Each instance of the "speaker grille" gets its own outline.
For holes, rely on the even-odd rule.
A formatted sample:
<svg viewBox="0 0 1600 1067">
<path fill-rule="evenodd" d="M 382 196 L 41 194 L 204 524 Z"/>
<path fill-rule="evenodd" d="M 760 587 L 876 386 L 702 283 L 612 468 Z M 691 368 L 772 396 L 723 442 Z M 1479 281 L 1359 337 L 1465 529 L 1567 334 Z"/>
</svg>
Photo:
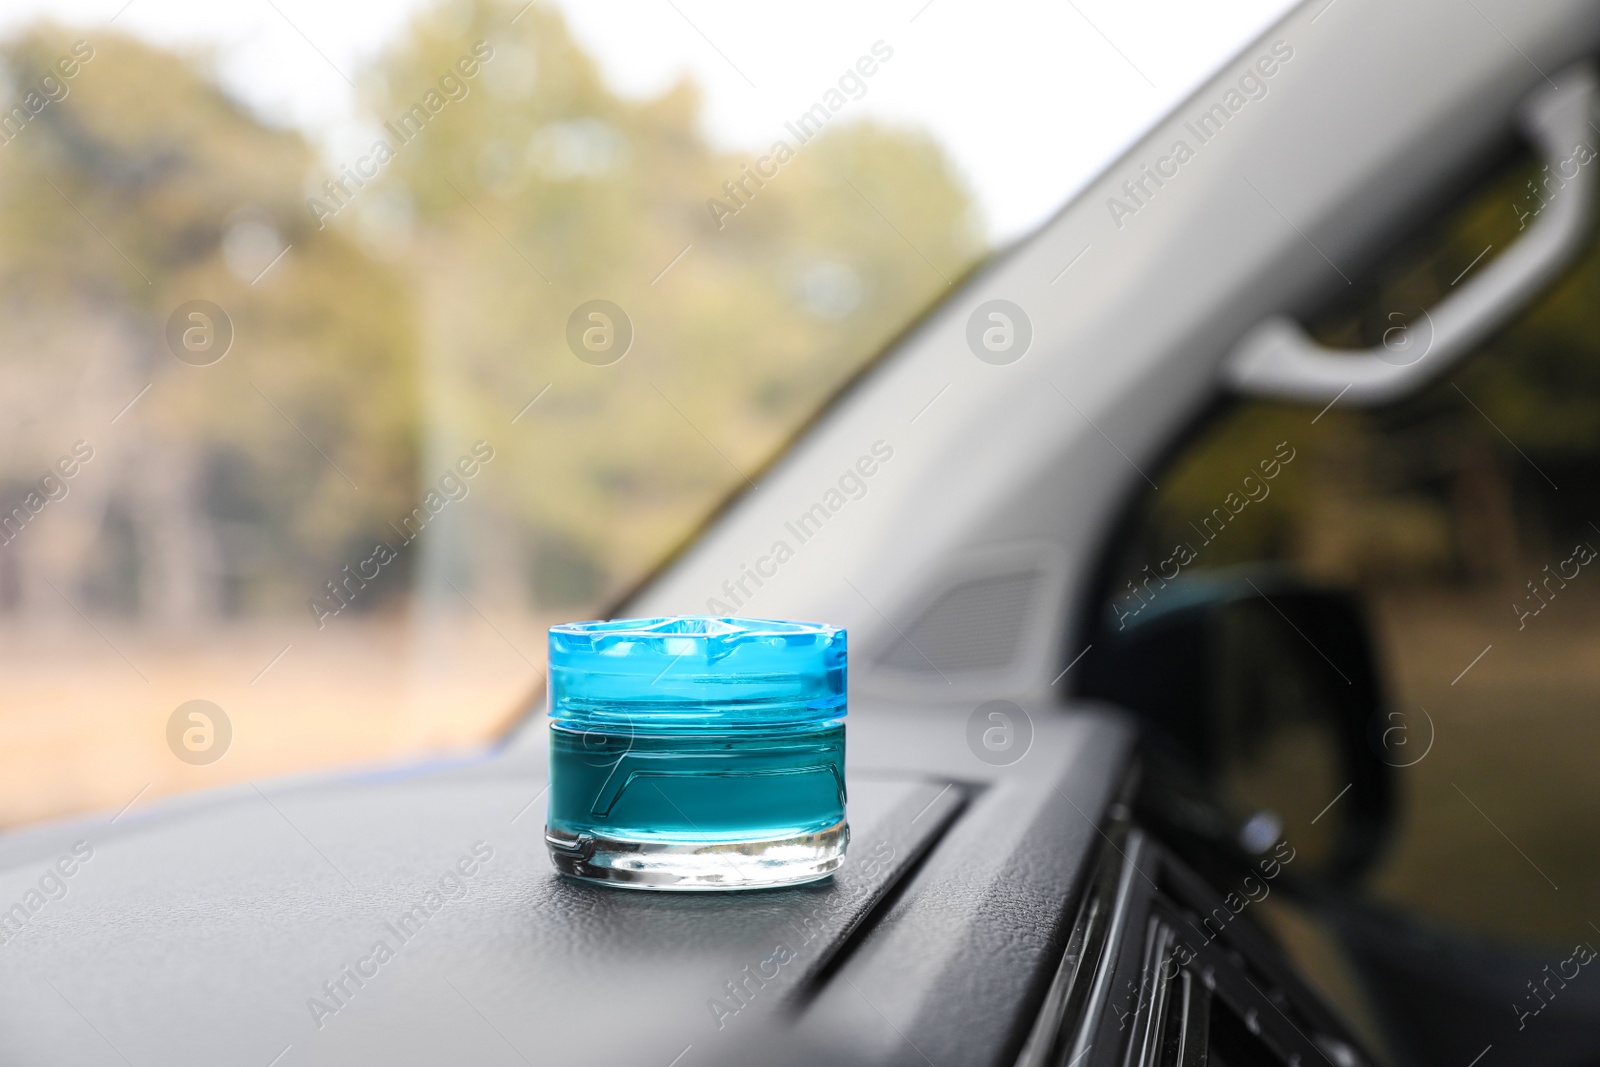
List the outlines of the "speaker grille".
<svg viewBox="0 0 1600 1067">
<path fill-rule="evenodd" d="M 1034 570 L 968 580 L 947 590 L 876 659 L 879 666 L 907 672 L 955 672 L 997 670 L 1009 666 L 1016 657 L 1040 573 Z"/>
</svg>

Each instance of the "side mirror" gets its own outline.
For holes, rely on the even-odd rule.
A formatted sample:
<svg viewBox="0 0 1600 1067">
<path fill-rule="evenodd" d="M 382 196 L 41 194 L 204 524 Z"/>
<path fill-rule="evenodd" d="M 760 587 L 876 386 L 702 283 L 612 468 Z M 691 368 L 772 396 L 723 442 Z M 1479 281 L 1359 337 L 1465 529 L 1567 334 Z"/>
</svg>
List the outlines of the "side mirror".
<svg viewBox="0 0 1600 1067">
<path fill-rule="evenodd" d="M 1390 829 L 1396 799 L 1392 771 L 1371 740 L 1383 723 L 1383 692 L 1361 605 L 1347 592 L 1314 588 L 1274 570 L 1242 567 L 1168 582 L 1137 615 L 1112 615 L 1101 626 L 1079 681 L 1079 695 L 1107 700 L 1137 715 L 1145 733 L 1146 771 L 1140 794 L 1144 817 L 1167 828 L 1175 846 L 1203 869 L 1249 861 L 1282 838 L 1295 849 L 1297 873 L 1348 884 L 1374 865 Z"/>
</svg>

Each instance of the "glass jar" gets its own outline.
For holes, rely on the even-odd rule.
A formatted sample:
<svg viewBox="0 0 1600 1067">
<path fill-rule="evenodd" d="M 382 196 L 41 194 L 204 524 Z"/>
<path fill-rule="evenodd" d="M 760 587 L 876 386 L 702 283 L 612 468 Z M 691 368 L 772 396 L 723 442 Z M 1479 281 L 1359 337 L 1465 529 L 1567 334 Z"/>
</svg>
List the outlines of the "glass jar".
<svg viewBox="0 0 1600 1067">
<path fill-rule="evenodd" d="M 546 840 L 556 869 L 572 877 L 637 888 L 691 890 L 762 888 L 817 880 L 839 868 L 847 846 L 844 718 L 847 711 L 847 631 L 819 624 L 733 618 L 675 617 L 563 624 L 549 630 L 550 770 Z"/>
</svg>

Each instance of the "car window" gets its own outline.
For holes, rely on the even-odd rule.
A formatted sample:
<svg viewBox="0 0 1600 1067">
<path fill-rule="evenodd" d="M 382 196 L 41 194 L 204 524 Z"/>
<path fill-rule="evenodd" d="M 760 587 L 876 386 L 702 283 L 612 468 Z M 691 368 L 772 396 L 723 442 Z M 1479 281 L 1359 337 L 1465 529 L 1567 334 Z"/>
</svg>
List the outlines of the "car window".
<svg viewBox="0 0 1600 1067">
<path fill-rule="evenodd" d="M 548 624 L 600 615 L 762 470 L 833 394 L 996 248 L 1034 231 L 1117 152 L 1289 5 L 1265 0 L 1202 12 L 1175 2 L 1161 34 L 1112 10 L 922 5 L 909 10 L 740 8 L 736 5 L 419 0 L 191 6 L 22 0 L 0 11 L 0 672 L 0 828 L 98 807 L 116 813 L 180 790 L 294 771 L 480 749 L 528 711 L 540 683 Z M 1069 138 L 1033 136 L 1068 98 L 1095 96 Z M 974 77 L 948 77 L 953 48 Z"/>
<path fill-rule="evenodd" d="M 685 84 L 642 102 L 609 91 L 557 12 L 480 6 L 426 13 L 386 51 L 362 87 L 376 127 L 345 156 L 321 159 L 304 136 L 266 123 L 221 93 L 203 65 L 118 33 L 25 32 L 5 48 L 13 91 L 44 102 L 4 130 L 6 300 L 0 608 L 16 633 L 7 643 L 14 753 L 69 747 L 75 767 L 39 758 L 4 774 L 7 821 L 80 806 L 118 807 L 148 781 L 153 792 L 290 767 L 365 760 L 488 737 L 522 707 L 542 667 L 544 624 L 592 614 L 678 541 L 882 344 L 985 253 L 970 194 L 940 146 L 922 131 L 840 121 L 797 152 L 729 155 L 705 143 L 695 91 Z M 862 68 L 894 59 L 864 41 Z M 149 763 L 133 776 L 92 769 Z M 883 240 L 884 216 L 905 239 Z"/>
<path fill-rule="evenodd" d="M 1287 570 L 1308 583 L 1354 591 L 1367 613 L 1388 694 L 1387 719 L 1373 730 L 1378 755 L 1397 770 L 1400 792 L 1397 829 L 1368 887 L 1376 899 L 1490 938 L 1558 949 L 1591 935 L 1592 902 L 1600 891 L 1600 780 L 1587 766 L 1600 735 L 1594 696 L 1600 686 L 1600 406 L 1600 249 L 1592 246 L 1558 284 L 1466 362 L 1405 401 L 1375 410 L 1249 401 L 1232 403 L 1183 446 L 1135 510 L 1131 547 L 1118 554 L 1101 625 L 1110 626 L 1148 606 L 1139 579 L 1181 545 L 1192 546 L 1180 562 L 1188 577 L 1251 565 Z M 1358 279 L 1313 324 L 1321 342 L 1348 348 L 1384 345 L 1397 362 L 1426 357 L 1428 308 L 1511 244 L 1564 187 L 1559 175 L 1521 158 L 1508 162 Z M 1319 841 L 1318 804 L 1300 805 L 1306 782 L 1326 767 L 1283 750 L 1247 786 L 1241 805 L 1278 810 L 1288 840 Z M 1329 779 L 1317 794 L 1334 798 L 1339 781 Z"/>
</svg>

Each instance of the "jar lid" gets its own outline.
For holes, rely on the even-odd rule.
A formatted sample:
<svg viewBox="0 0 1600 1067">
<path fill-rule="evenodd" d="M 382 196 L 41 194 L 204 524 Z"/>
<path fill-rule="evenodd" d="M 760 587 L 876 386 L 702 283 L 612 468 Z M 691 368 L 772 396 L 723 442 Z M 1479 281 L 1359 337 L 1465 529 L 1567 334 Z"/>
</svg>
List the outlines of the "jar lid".
<svg viewBox="0 0 1600 1067">
<path fill-rule="evenodd" d="M 825 722 L 845 716 L 847 704 L 847 631 L 823 624 L 772 620 L 685 616 L 567 623 L 549 628 L 549 715 L 561 725 L 584 728 L 592 726 L 703 729 Z"/>
</svg>

